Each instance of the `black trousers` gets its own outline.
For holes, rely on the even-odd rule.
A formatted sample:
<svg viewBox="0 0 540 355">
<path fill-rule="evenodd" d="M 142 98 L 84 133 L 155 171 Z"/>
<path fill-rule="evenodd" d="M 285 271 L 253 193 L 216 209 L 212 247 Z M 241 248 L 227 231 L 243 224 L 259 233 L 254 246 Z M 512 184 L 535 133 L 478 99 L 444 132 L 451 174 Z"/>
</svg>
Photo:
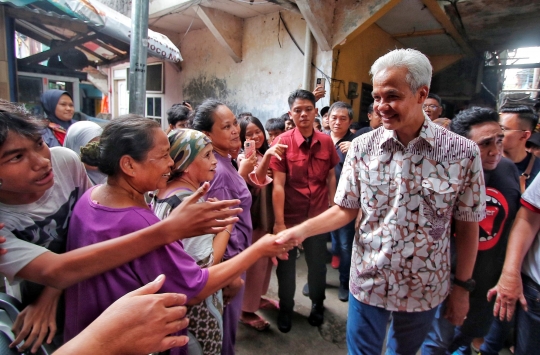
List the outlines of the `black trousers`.
<svg viewBox="0 0 540 355">
<path fill-rule="evenodd" d="M 302 244 L 304 249 L 308 270 L 308 276 L 309 296 L 313 303 L 322 304 L 325 298 L 326 274 L 327 234 L 323 234 L 307 238 Z M 278 259 L 278 265 L 276 271 L 278 282 L 278 294 L 280 301 L 280 309 L 287 312 L 292 312 L 294 305 L 294 298 L 296 287 L 296 260 L 298 249 L 296 247 L 289 251 L 289 255 L 288 260 L 282 260 Z"/>
</svg>

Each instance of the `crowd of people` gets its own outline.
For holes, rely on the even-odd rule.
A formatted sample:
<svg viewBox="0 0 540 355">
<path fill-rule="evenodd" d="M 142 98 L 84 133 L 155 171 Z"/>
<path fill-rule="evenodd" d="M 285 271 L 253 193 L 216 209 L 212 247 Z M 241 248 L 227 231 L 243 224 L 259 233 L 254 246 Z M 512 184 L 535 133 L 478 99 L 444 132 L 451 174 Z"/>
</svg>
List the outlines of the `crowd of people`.
<svg viewBox="0 0 540 355">
<path fill-rule="evenodd" d="M 338 101 L 318 112 L 316 102 L 325 95 L 324 89 L 293 91 L 288 98 L 289 111 L 280 117 L 260 119 L 247 112 L 236 115 L 223 103 L 210 97 L 195 108 L 189 102 L 173 105 L 167 113 L 169 128 L 165 133 L 157 122 L 137 115 L 120 116 L 103 126 L 87 121 L 74 122 L 73 100 L 67 91 L 48 90 L 41 100 L 47 119 L 31 117 L 21 106 L 0 100 L 0 271 L 6 278 L 8 292 L 21 300 L 24 308 L 13 325 L 14 339 L 11 346 L 35 352 L 43 342 L 55 345 L 58 354 L 146 354 L 154 352 L 185 355 L 194 343 L 203 354 L 234 354 L 238 322 L 262 332 L 271 326 L 257 311 L 270 308 L 277 312 L 277 328 L 284 333 L 291 331 L 295 301 L 297 256 L 302 249 L 309 271 L 301 292 L 312 300 L 308 323 L 320 327 L 325 317 L 327 242 L 331 240 L 331 266 L 339 270 L 338 300 L 349 303 L 346 334 L 349 354 L 381 355 L 385 338 L 387 354 L 471 354 L 471 346 L 484 355 L 496 355 L 510 338 L 518 355 L 537 352 L 540 336 L 540 217 L 540 178 L 538 115 L 528 106 L 493 108 L 471 106 L 460 111 L 451 119 L 443 117 L 443 100 L 429 91 L 433 68 L 425 55 L 413 49 L 398 49 L 379 58 L 371 68 L 374 102 L 368 108 L 369 127 L 358 127 L 350 104 Z M 266 297 L 274 263 L 278 285 L 278 301 Z"/>
</svg>

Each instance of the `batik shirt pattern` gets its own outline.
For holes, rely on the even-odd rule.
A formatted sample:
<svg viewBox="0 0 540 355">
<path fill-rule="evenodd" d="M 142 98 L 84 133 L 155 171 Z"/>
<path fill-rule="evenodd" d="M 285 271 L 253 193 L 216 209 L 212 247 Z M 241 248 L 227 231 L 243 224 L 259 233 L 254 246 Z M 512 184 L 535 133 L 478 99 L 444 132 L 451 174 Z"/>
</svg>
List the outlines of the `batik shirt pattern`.
<svg viewBox="0 0 540 355">
<path fill-rule="evenodd" d="M 418 312 L 432 309 L 442 302 L 449 292 L 450 272 L 450 228 L 452 219 L 477 223 L 485 217 L 485 188 L 480 153 L 475 143 L 432 123 L 426 118 L 418 137 L 405 146 L 399 142 L 394 131 L 381 128 L 354 139 L 345 162 L 335 198 L 336 204 L 348 208 L 359 209 L 357 228 L 353 250 L 350 283 L 350 291 L 360 302 L 394 311 Z"/>
</svg>

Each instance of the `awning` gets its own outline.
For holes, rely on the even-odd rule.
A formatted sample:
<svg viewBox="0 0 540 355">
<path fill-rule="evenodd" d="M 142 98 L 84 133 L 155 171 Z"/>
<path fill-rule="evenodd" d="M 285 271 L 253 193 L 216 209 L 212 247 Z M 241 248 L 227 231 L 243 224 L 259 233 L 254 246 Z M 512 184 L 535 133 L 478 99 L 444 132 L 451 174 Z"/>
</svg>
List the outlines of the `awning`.
<svg viewBox="0 0 540 355">
<path fill-rule="evenodd" d="M 84 52 L 93 65 L 108 64 L 127 59 L 129 55 L 131 20 L 125 16 L 95 0 L 0 0 L 0 4 L 11 5 L 6 8 L 6 14 L 16 20 L 16 30 L 49 46 L 50 50 L 19 60 L 19 65 L 33 65 L 47 59 L 52 55 L 61 53 L 68 48 L 76 48 Z M 180 50 L 164 35 L 149 29 L 147 42 L 149 55 L 173 62 L 182 61 Z"/>
</svg>

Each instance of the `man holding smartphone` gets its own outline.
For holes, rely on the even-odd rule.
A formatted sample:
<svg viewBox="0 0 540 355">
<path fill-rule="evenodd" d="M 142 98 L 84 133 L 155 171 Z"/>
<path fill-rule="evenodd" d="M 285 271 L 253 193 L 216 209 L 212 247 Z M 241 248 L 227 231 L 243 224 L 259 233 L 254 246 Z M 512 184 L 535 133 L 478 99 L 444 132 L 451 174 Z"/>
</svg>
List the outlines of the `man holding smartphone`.
<svg viewBox="0 0 540 355">
<path fill-rule="evenodd" d="M 275 218 L 274 233 L 278 233 L 301 223 L 312 217 L 316 216 L 328 209 L 329 201 L 333 200 L 336 187 L 335 166 L 340 162 L 332 141 L 328 135 L 314 130 L 313 123 L 317 114 L 314 94 L 305 90 L 295 90 L 289 97 L 288 101 L 290 108 L 289 115 L 296 125 L 295 128 L 280 135 L 280 143 L 289 146 L 280 159 L 274 156 L 271 158 L 270 167 L 273 172 L 273 206 Z M 326 234 L 307 239 L 303 244 L 308 268 L 308 278 L 309 296 L 312 301 L 312 308 L 308 320 L 311 325 L 318 326 L 324 321 L 324 306 L 326 279 Z M 280 309 L 277 322 L 279 331 L 286 333 L 290 331 L 296 284 L 295 272 L 297 247 L 289 252 L 288 260 L 279 260 L 276 272 L 278 280 L 278 295 L 280 299 Z"/>
</svg>

